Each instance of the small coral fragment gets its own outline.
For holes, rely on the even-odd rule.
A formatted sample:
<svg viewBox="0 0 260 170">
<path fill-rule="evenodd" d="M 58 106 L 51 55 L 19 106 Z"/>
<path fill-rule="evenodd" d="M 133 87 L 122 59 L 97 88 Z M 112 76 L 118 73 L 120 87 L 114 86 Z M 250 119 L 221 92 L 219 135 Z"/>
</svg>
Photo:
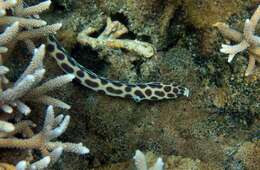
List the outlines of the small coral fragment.
<svg viewBox="0 0 260 170">
<path fill-rule="evenodd" d="M 135 52 L 141 56 L 146 57 L 144 58 L 149 58 L 155 55 L 155 50 L 153 46 L 149 43 L 136 40 L 120 39 L 116 39 L 118 38 L 124 34 L 128 32 L 128 30 L 124 25 L 117 21 L 112 22 L 110 18 L 108 18 L 107 21 L 107 25 L 104 31 L 96 38 L 90 37 L 90 33 L 91 34 L 98 31 L 95 28 L 89 27 L 84 30 L 80 33 L 79 34 L 77 38 L 78 42 L 82 44 L 83 45 L 89 45 L 93 48 L 98 49 L 110 48 L 119 49 L 125 49 L 129 51 Z"/>
<path fill-rule="evenodd" d="M 49 155 L 31 164 L 29 162 L 25 161 L 21 161 L 17 163 L 16 168 L 18 170 L 35 169 L 35 170 L 37 169 L 38 170 L 47 168 L 50 164 L 53 164 L 60 158 L 63 151 L 63 148 L 61 147 L 59 147 L 55 149 L 50 153 L 49 154 Z"/>
<path fill-rule="evenodd" d="M 0 132 L 8 132 L 6 133 L 11 132 L 15 129 L 15 128 L 13 124 L 5 121 L 1 121 L 0 119 Z"/>
<path fill-rule="evenodd" d="M 28 170 L 26 169 L 35 170 L 40 170 L 48 167 L 49 164 L 51 160 L 49 156 L 47 156 L 31 164 L 25 161 L 22 161 L 18 162 L 17 166 L 16 164 L 16 170 Z"/>
<path fill-rule="evenodd" d="M 135 163 L 135 167 L 136 165 L 137 170 L 148 170 L 147 164 L 145 156 L 140 150 L 136 150 L 136 152 L 134 157 Z M 151 170 L 163 170 L 164 162 L 163 164 L 162 158 L 159 157 L 156 161 L 154 165 L 150 168 L 148 169 Z"/>
<path fill-rule="evenodd" d="M 245 50 L 248 49 L 249 53 L 249 60 L 247 68 L 245 72 L 245 76 L 249 76 L 249 75 L 253 74 L 256 67 L 256 61 L 260 62 L 260 49 L 259 44 L 260 46 L 260 37 L 255 35 L 255 32 L 256 26 L 260 18 L 260 7 L 259 5 L 257 9 L 249 21 L 249 18 L 245 21 L 243 33 L 241 33 L 231 28 L 227 25 L 223 23 L 219 22 L 213 25 L 217 27 L 224 37 L 228 39 L 237 43 L 239 44 L 234 45 L 230 45 L 222 44 L 222 48 L 220 50 L 222 53 L 229 54 L 228 61 L 229 62 L 231 62 L 236 54 Z"/>
</svg>

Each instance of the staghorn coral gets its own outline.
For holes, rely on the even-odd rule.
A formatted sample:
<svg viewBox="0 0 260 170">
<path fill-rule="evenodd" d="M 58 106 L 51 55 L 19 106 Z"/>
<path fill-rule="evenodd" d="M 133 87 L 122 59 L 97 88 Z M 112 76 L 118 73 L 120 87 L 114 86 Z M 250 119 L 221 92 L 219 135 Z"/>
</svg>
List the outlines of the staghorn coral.
<svg viewBox="0 0 260 170">
<path fill-rule="evenodd" d="M 148 170 L 147 164 L 145 156 L 140 150 L 136 150 L 136 152 L 134 157 L 135 163 L 135 167 L 136 165 L 137 170 Z M 156 161 L 154 165 L 153 166 L 148 169 L 150 170 L 163 170 L 163 166 L 164 164 L 162 160 L 163 159 L 159 157 Z"/>
<path fill-rule="evenodd" d="M 124 25 L 117 21 L 113 21 L 108 16 L 107 21 L 107 25 L 105 29 L 97 38 L 93 38 L 89 36 L 89 35 L 98 31 L 97 29 L 92 27 L 88 27 L 78 34 L 77 41 L 84 45 L 88 44 L 89 45 L 93 48 L 98 49 L 106 48 L 106 47 L 110 48 L 121 49 L 126 49 L 126 50 L 135 52 L 141 56 L 146 57 L 144 58 L 149 58 L 155 55 L 155 50 L 153 46 L 149 43 L 136 40 L 126 40 L 128 39 L 123 40 L 117 39 L 126 33 L 128 32 L 128 30 Z"/>
<path fill-rule="evenodd" d="M 45 54 L 45 45 L 41 45 L 39 48 L 34 50 L 34 55 L 30 64 L 22 74 L 18 80 L 16 81 L 12 87 L 8 87 L 7 85 L 3 85 L 5 90 L 1 89 L 2 92 L 0 96 L 1 105 L 0 106 L 1 110 L 7 113 L 13 113 L 13 107 L 17 107 L 20 113 L 27 115 L 32 111 L 24 102 L 26 101 L 37 102 L 58 107 L 69 110 L 70 106 L 63 102 L 59 100 L 46 95 L 46 93 L 54 90 L 67 83 L 71 82 L 74 77 L 74 75 L 69 74 L 57 77 L 46 82 L 40 85 L 39 85 L 43 78 L 46 70 L 45 70 L 43 65 L 43 61 Z"/>
<path fill-rule="evenodd" d="M 218 28 L 225 38 L 226 38 L 239 44 L 234 45 L 230 45 L 222 44 L 222 48 L 220 50 L 222 53 L 229 54 L 228 61 L 229 62 L 231 62 L 236 54 L 245 50 L 248 49 L 249 53 L 249 59 L 247 68 L 245 72 L 245 76 L 249 76 L 249 75 L 253 74 L 254 71 L 256 67 L 256 61 L 260 62 L 260 46 L 259 48 L 260 42 L 260 37 L 255 35 L 255 30 L 258 22 L 260 18 L 260 7 L 259 5 L 257 9 L 255 12 L 252 16 L 251 19 L 248 19 L 245 21 L 243 33 L 241 33 L 231 28 L 226 24 L 221 22 L 214 24 L 214 26 Z"/>
<path fill-rule="evenodd" d="M 85 154 L 90 151 L 80 143 L 80 144 L 56 142 L 50 142 L 55 138 L 59 137 L 67 128 L 70 118 L 69 116 L 60 115 L 56 117 L 54 116 L 53 106 L 65 109 L 69 109 L 70 106 L 59 100 L 49 96 L 47 93 L 54 90 L 73 80 L 74 76 L 69 74 L 57 77 L 48 81 L 41 83 L 44 77 L 46 71 L 43 64 L 43 60 L 45 56 L 45 45 L 41 45 L 40 47 L 35 49 L 35 45 L 32 40 L 37 39 L 50 34 L 54 34 L 61 27 L 60 23 L 48 25 L 46 21 L 39 19 L 38 14 L 49 8 L 51 2 L 50 0 L 31 6 L 27 6 L 23 0 L 0 0 L 0 27 L 2 31 L 0 35 L 0 114 L 0 148 L 17 148 L 28 151 L 31 156 L 34 149 L 40 150 L 44 157 L 41 159 L 32 163 L 32 159 L 27 157 L 24 159 L 27 161 L 21 161 L 15 166 L 6 162 L 0 163 L 0 168 L 25 170 L 23 169 L 42 169 L 56 162 L 64 151 L 73 152 L 79 154 Z M 18 41 L 24 41 L 29 51 L 33 51 L 33 56 L 29 65 L 15 83 L 10 83 L 5 76 L 10 69 L 3 65 L 3 57 L 9 57 Z M 27 104 L 27 102 L 36 102 L 48 105 L 54 105 L 48 107 L 46 117 L 43 128 L 38 134 L 34 134 L 32 128 L 37 126 L 31 120 L 22 120 L 23 115 L 27 115 L 31 112 L 31 108 Z M 16 113 L 15 107 L 20 113 Z"/>
<path fill-rule="evenodd" d="M 59 77 L 48 82 L 37 88 L 35 87 L 43 78 L 45 71 L 42 62 L 45 52 L 44 46 L 40 46 L 39 50 L 35 50 L 33 59 L 30 65 L 21 76 L 14 84 L 12 88 L 9 87 L 8 80 L 4 75 L 10 70 L 3 66 L 3 59 L 1 53 L 5 53 L 12 50 L 17 41 L 23 40 L 31 51 L 36 45 L 30 40 L 55 33 L 61 26 L 61 24 L 46 25 L 46 21 L 39 19 L 36 15 L 49 8 L 51 1 L 46 1 L 33 6 L 24 7 L 26 6 L 23 0 L 10 0 L 4 1 L 0 0 L 0 28 L 5 30 L 0 36 L 0 86 L 1 92 L 0 101 L 0 107 L 4 112 L 9 113 L 14 112 L 12 107 L 16 106 L 21 113 L 28 114 L 31 110 L 26 104 L 17 98 L 23 97 L 24 101 L 32 100 L 68 109 L 68 105 L 58 100 L 45 95 L 44 94 L 52 88 L 58 87 L 62 85 L 62 83 L 59 85 L 60 82 L 70 82 L 74 77 L 70 75 Z M 28 91 L 35 86 L 34 90 Z M 7 13 L 6 10 L 12 11 Z"/>
<path fill-rule="evenodd" d="M 47 22 L 38 18 L 38 14 L 49 8 L 51 2 L 50 0 L 37 4 L 37 5 L 25 7 L 26 6 L 23 0 L 9 0 L 5 1 L 0 1 L 0 28 L 5 29 L 3 28 L 7 27 L 4 33 L 1 34 L 0 39 L 0 53 L 7 52 L 7 48 L 4 46 L 8 46 L 9 50 L 13 48 L 17 41 L 24 41 L 29 49 L 31 50 L 36 47 L 31 39 L 39 38 L 47 35 L 56 33 L 56 31 L 60 29 L 61 25 L 60 23 L 49 25 L 47 25 Z M 6 10 L 12 11 L 7 14 Z"/>
<path fill-rule="evenodd" d="M 57 77 L 46 82 L 40 85 L 40 83 L 44 77 L 45 71 L 43 64 L 43 60 L 45 55 L 45 45 L 41 45 L 39 48 L 34 50 L 34 55 L 30 64 L 29 65 L 20 77 L 12 86 L 8 84 L 1 84 L 0 104 L 0 108 L 3 112 L 8 113 L 7 116 L 1 115 L 0 122 L 0 137 L 10 136 L 11 134 L 15 134 L 26 129 L 26 133 L 32 134 L 29 129 L 28 131 L 28 126 L 33 124 L 29 121 L 23 121 L 19 122 L 14 125 L 7 121 L 11 118 L 15 117 L 19 121 L 19 115 L 15 114 L 9 115 L 15 110 L 12 108 L 16 107 L 19 112 L 27 116 L 31 111 L 30 107 L 25 104 L 25 102 L 36 102 L 43 103 L 48 105 L 51 104 L 58 107 L 69 110 L 70 106 L 63 102 L 57 99 L 51 97 L 46 94 L 47 92 L 52 91 L 69 82 L 71 82 L 74 76 L 69 74 Z M 0 72 L 4 74 L 9 70 L 6 67 L 2 66 L 3 69 Z"/>
<path fill-rule="evenodd" d="M 44 56 L 44 47 L 39 51 L 43 53 L 41 54 L 37 52 L 38 57 L 35 57 L 35 59 L 39 59 L 38 63 L 32 63 L 12 88 L 8 87 L 10 86 L 8 79 L 4 76 L 9 70 L 7 67 L 3 66 L 3 53 L 5 53 L 9 50 L 11 52 L 16 42 L 22 40 L 26 43 L 29 50 L 32 50 L 35 46 L 31 39 L 41 37 L 49 34 L 54 33 L 61 27 L 61 24 L 55 24 L 46 26 L 46 22 L 42 20 L 30 17 L 39 13 L 49 8 L 51 1 L 42 2 L 37 5 L 28 7 L 24 7 L 24 2 L 21 0 L 9 0 L 5 1 L 1 0 L 0 3 L 0 27 L 4 32 L 0 34 L 0 102 L 0 109 L 6 113 L 13 113 L 13 106 L 17 107 L 20 112 L 26 114 L 30 113 L 30 109 L 26 104 L 17 98 L 24 96 L 24 100 L 28 100 L 33 99 L 37 94 L 33 94 L 29 97 L 25 97 L 30 88 L 37 85 L 43 77 L 45 70 L 43 69 L 42 60 Z M 57 103 L 61 104 L 60 107 L 69 108 L 66 104 L 55 99 L 47 96 L 42 96 L 41 98 L 37 97 L 43 103 L 45 102 L 54 104 Z M 1 119 L 0 126 L 1 131 L 13 131 L 13 126 L 9 123 Z M 42 85 L 42 88 L 49 88 L 51 83 Z M 66 76 L 67 79 L 72 79 L 72 76 Z M 6 10 L 10 10 L 7 14 Z M 53 80 L 52 83 L 56 83 Z"/>
<path fill-rule="evenodd" d="M 61 135 L 66 129 L 69 123 L 70 117 L 61 115 L 54 117 L 53 107 L 49 105 L 43 129 L 39 134 L 35 135 L 34 136 L 31 127 L 35 127 L 36 125 L 30 121 L 21 121 L 15 124 L 10 123 L 4 120 L 0 120 L 0 148 L 6 147 L 7 148 L 35 149 L 39 149 L 45 157 L 42 159 L 31 164 L 27 162 L 22 161 L 17 164 L 16 169 L 42 169 L 47 167 L 51 163 L 55 163 L 59 158 L 63 150 L 80 154 L 84 154 L 90 151 L 80 143 L 79 144 L 56 142 L 51 142 L 49 141 Z M 36 102 L 47 104 L 52 104 L 57 107 L 68 109 L 70 108 L 70 106 L 59 100 L 46 95 L 46 93 L 55 89 L 71 81 L 74 77 L 73 75 L 69 74 L 57 77 L 46 82 L 40 85 L 39 84 L 43 79 L 45 71 L 43 61 L 45 54 L 45 45 L 41 45 L 39 48 L 34 50 L 34 55 L 31 62 L 16 82 L 11 87 L 4 83 L 0 90 L 2 91 L 0 95 L 1 106 L 1 110 L 7 113 L 12 113 L 15 107 L 22 113 L 26 115 L 30 113 L 31 109 L 24 103 L 25 101 Z M 12 138 L 17 134 L 23 134 L 23 136 L 30 137 L 27 139 L 20 139 Z M 1 76 L 9 71 L 6 67 L 2 66 L 0 70 Z M 1 164 L 0 166 L 10 166 L 7 164 Z M 52 150 L 51 154 L 48 150 Z M 14 116 L 18 115 L 13 114 Z"/>
<path fill-rule="evenodd" d="M 24 126 L 20 126 L 20 129 L 16 128 L 16 132 L 5 133 L 0 139 L 0 148 L 9 148 L 30 149 L 28 150 L 36 149 L 40 150 L 44 158 L 31 164 L 25 161 L 20 161 L 15 168 L 20 169 L 42 169 L 47 167 L 49 163 L 54 163 L 58 160 L 61 155 L 63 150 L 67 152 L 71 152 L 79 154 L 85 154 L 90 153 L 88 149 L 80 143 L 79 144 L 58 142 L 52 142 L 50 141 L 58 137 L 63 134 L 68 126 L 70 120 L 70 116 L 59 115 L 55 117 L 54 113 L 53 106 L 48 106 L 44 124 L 42 130 L 37 134 L 33 134 L 31 129 L 32 122 L 29 121 L 25 122 Z M 24 139 L 13 138 L 13 136 L 20 133 L 27 137 Z M 27 131 L 31 131 L 30 133 L 22 133 L 23 130 Z"/>
</svg>

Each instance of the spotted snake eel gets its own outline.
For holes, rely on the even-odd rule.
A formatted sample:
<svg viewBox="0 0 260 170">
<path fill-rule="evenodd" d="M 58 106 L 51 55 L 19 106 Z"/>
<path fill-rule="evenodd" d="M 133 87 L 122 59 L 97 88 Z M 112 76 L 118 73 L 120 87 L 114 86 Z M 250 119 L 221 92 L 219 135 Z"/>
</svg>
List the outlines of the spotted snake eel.
<svg viewBox="0 0 260 170">
<path fill-rule="evenodd" d="M 108 79 L 97 75 L 88 69 L 79 64 L 75 59 L 71 57 L 59 43 L 54 36 L 49 36 L 47 39 L 46 49 L 50 56 L 54 58 L 59 66 L 64 72 L 76 75 L 74 79 L 82 85 L 95 91 L 100 92 L 107 95 L 125 98 L 130 98 L 137 102 L 144 100 L 151 100 L 174 99 L 181 96 L 189 97 L 189 90 L 186 88 L 181 86 L 174 83 L 165 84 L 160 82 L 156 82 L 142 83 L 132 84 L 124 82 L 113 80 Z"/>
</svg>

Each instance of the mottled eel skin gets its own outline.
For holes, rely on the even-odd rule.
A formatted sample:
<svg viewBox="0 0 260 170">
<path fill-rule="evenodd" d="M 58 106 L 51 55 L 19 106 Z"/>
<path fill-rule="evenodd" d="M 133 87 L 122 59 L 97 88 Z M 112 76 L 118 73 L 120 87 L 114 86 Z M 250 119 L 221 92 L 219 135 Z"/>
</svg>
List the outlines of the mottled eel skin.
<svg viewBox="0 0 260 170">
<path fill-rule="evenodd" d="M 187 88 L 174 84 L 175 83 L 170 84 L 166 84 L 158 82 L 154 82 L 133 84 L 112 80 L 107 79 L 103 77 L 97 75 L 91 71 L 87 69 L 81 65 L 65 51 L 63 47 L 57 41 L 54 36 L 49 36 L 47 39 L 47 43 L 46 47 L 47 51 L 57 62 L 57 63 L 64 72 L 73 74 L 76 76 L 75 80 L 84 86 L 89 88 L 95 91 L 101 92 L 107 95 L 125 98 L 130 98 L 135 100 L 133 101 L 139 102 L 143 100 L 155 100 L 170 99 L 174 99 L 181 96 L 189 97 L 189 91 Z"/>
</svg>

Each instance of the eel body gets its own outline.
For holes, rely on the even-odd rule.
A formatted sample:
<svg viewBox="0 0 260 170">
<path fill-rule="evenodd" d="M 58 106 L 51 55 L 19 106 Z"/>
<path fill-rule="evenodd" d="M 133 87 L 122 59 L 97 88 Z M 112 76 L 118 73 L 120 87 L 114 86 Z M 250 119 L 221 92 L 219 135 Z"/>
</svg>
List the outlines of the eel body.
<svg viewBox="0 0 260 170">
<path fill-rule="evenodd" d="M 189 97 L 189 90 L 183 86 L 177 85 L 174 83 L 165 84 L 160 82 L 156 82 L 142 83 L 132 84 L 124 82 L 113 80 L 108 79 L 97 75 L 90 70 L 84 67 L 80 64 L 66 52 L 64 48 L 60 45 L 54 36 L 49 36 L 47 39 L 46 49 L 50 56 L 54 58 L 59 66 L 63 71 L 67 73 L 74 74 L 76 78 L 74 79 L 82 85 L 91 89 L 95 91 L 103 93 L 110 96 L 114 96 L 124 98 L 128 98 L 132 99 L 137 102 L 144 100 L 154 100 L 171 99 L 175 99 L 181 96 Z"/>
</svg>

